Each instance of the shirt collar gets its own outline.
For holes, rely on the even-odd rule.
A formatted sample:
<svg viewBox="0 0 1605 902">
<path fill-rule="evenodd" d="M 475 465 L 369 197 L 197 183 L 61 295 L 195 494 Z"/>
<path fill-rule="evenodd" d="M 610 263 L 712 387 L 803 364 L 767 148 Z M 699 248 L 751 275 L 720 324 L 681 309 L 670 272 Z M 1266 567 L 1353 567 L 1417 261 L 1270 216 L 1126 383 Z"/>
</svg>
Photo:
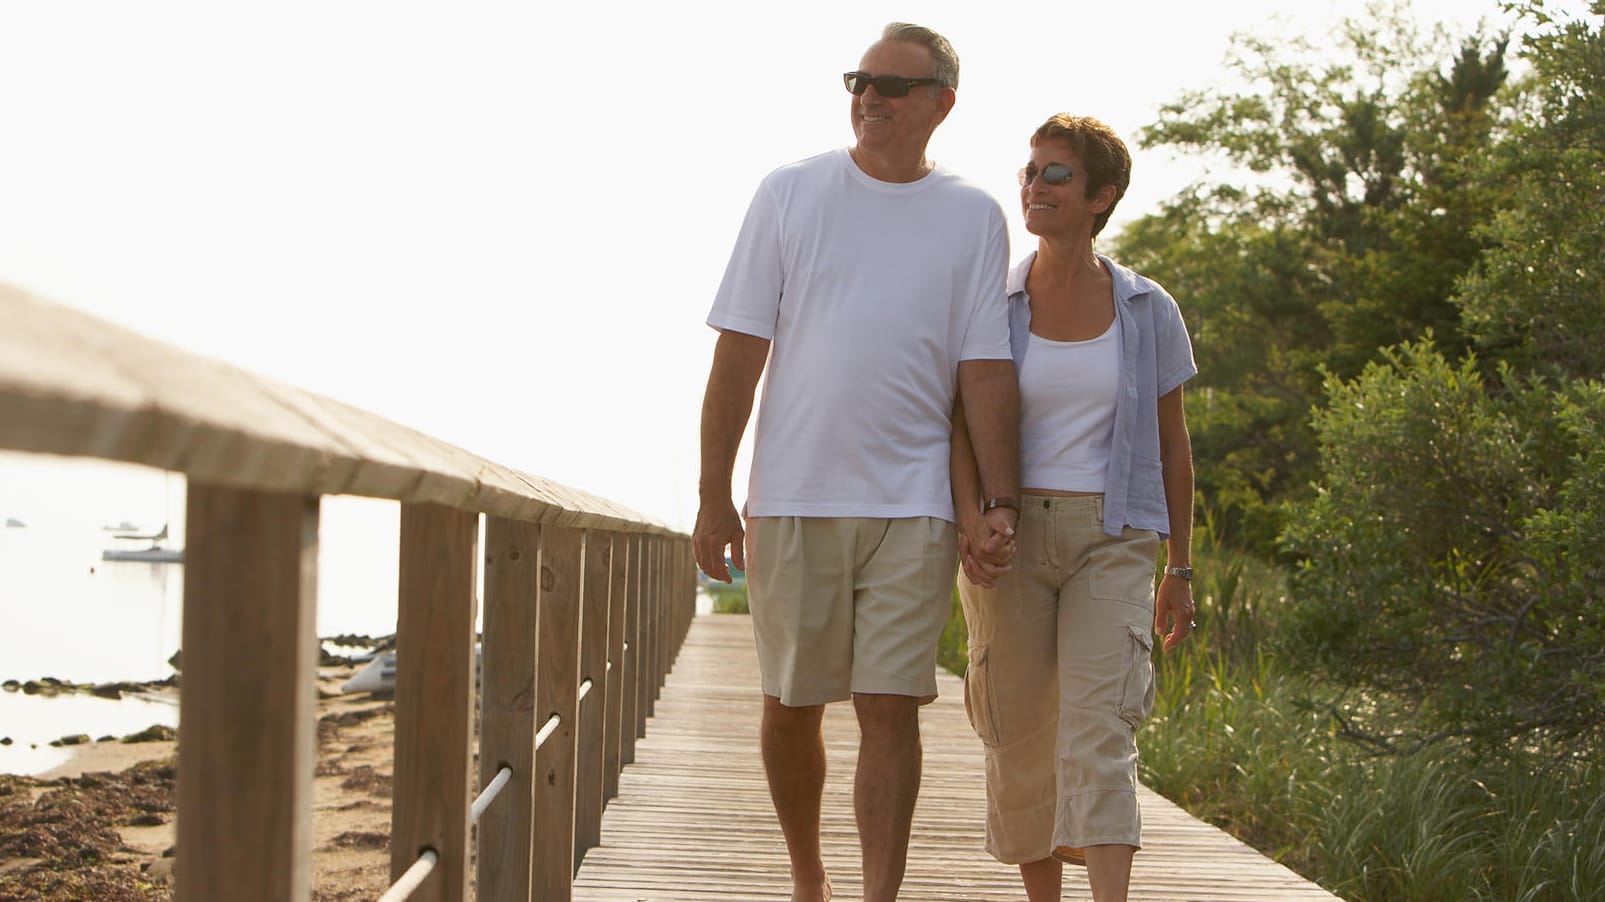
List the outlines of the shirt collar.
<svg viewBox="0 0 1605 902">
<path fill-rule="evenodd" d="M 1105 266 L 1111 275 L 1113 286 L 1113 293 L 1116 300 L 1125 301 L 1147 293 L 1151 283 L 1128 268 L 1117 263 L 1099 253 L 1098 258 Z M 1006 292 L 1009 297 L 1023 296 L 1026 289 L 1026 278 L 1037 255 L 1037 250 L 1032 250 L 1010 271 L 1006 280 Z"/>
</svg>

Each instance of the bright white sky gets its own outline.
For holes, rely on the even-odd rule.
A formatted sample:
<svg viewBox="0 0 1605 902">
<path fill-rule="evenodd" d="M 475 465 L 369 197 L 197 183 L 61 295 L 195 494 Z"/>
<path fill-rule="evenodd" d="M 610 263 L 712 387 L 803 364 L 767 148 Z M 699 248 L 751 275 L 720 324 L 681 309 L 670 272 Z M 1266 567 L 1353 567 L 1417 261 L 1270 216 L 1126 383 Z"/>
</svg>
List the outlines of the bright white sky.
<svg viewBox="0 0 1605 902">
<path fill-rule="evenodd" d="M 1099 116 L 1131 140 L 1182 89 L 1219 81 L 1232 32 L 1324 34 L 1338 18 L 1363 14 L 1363 0 L 1198 3 L 1170 0 L 1075 5 L 1007 0 L 905 3 L 823 0 L 792 3 L 521 2 L 63 3 L 44 0 L 0 5 L 0 279 L 170 342 L 380 413 L 505 464 L 596 493 L 688 531 L 696 513 L 698 407 L 715 334 L 702 323 L 751 192 L 770 168 L 851 141 L 842 72 L 853 68 L 886 21 L 911 20 L 947 34 L 963 61 L 959 103 L 930 146 L 932 157 L 993 191 L 1009 214 L 1016 258 L 1027 249 L 1014 180 L 1034 127 L 1058 110 Z M 1134 183 L 1115 220 L 1137 217 L 1196 177 L 1201 164 L 1135 150 Z M 1499 15 L 1495 0 L 1417 0 L 1419 19 L 1464 27 Z"/>
</svg>

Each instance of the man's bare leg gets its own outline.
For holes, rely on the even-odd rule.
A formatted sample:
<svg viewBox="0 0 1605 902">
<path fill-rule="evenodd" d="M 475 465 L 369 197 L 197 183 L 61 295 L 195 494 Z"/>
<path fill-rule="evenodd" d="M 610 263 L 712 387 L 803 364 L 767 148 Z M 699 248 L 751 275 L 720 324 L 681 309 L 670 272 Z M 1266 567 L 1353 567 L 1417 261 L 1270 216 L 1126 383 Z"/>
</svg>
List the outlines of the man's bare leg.
<svg viewBox="0 0 1605 902">
<path fill-rule="evenodd" d="M 1051 857 L 1018 865 L 1029 902 L 1058 902 L 1062 897 L 1062 863 Z"/>
<path fill-rule="evenodd" d="M 1089 845 L 1085 848 L 1089 882 L 1095 902 L 1126 902 L 1128 897 L 1131 869 L 1136 848 L 1130 845 L 1118 844 Z"/>
<path fill-rule="evenodd" d="M 826 763 L 821 724 L 824 709 L 822 705 L 798 707 L 783 706 L 776 697 L 765 695 L 761 735 L 762 755 L 771 796 L 789 853 L 793 886 L 792 902 L 827 902 L 830 898 L 830 884 L 824 869 L 820 841 L 820 818 Z"/>
<path fill-rule="evenodd" d="M 865 902 L 894 902 L 904 876 L 912 818 L 921 780 L 922 760 L 917 698 L 884 694 L 854 694 L 854 701 L 861 732 L 861 738 L 855 782 L 855 812 L 862 850 Z"/>
</svg>

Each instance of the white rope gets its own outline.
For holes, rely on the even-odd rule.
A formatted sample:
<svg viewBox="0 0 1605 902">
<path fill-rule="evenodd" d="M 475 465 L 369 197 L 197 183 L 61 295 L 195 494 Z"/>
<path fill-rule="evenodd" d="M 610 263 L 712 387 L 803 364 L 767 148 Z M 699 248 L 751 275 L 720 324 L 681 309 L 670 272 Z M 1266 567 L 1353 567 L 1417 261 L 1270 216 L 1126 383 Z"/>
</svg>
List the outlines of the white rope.
<svg viewBox="0 0 1605 902">
<path fill-rule="evenodd" d="M 476 823 L 495 798 L 510 780 L 513 774 L 512 769 L 504 765 L 474 801 L 471 807 L 471 816 L 472 822 Z"/>
<path fill-rule="evenodd" d="M 438 861 L 438 855 L 432 848 L 424 851 L 409 869 L 379 898 L 378 902 L 402 902 L 408 898 L 431 873 Z"/>
<path fill-rule="evenodd" d="M 593 683 L 591 679 L 587 678 L 580 686 L 578 692 L 577 701 L 583 701 L 592 689 Z"/>
</svg>

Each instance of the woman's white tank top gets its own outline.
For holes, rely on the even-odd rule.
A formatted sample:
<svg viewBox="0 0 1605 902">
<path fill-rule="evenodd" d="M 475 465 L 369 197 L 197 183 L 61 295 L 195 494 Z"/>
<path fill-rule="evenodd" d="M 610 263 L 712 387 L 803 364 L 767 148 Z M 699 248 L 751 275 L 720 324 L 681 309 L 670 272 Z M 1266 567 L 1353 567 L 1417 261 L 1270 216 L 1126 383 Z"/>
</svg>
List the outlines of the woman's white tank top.
<svg viewBox="0 0 1605 902">
<path fill-rule="evenodd" d="M 1030 334 L 1019 374 L 1021 406 L 1021 487 L 1040 489 L 1103 493 L 1109 460 L 1116 401 L 1120 390 L 1121 356 L 1120 330 L 1117 317 L 1102 335 L 1085 341 L 1054 341 Z"/>
</svg>

